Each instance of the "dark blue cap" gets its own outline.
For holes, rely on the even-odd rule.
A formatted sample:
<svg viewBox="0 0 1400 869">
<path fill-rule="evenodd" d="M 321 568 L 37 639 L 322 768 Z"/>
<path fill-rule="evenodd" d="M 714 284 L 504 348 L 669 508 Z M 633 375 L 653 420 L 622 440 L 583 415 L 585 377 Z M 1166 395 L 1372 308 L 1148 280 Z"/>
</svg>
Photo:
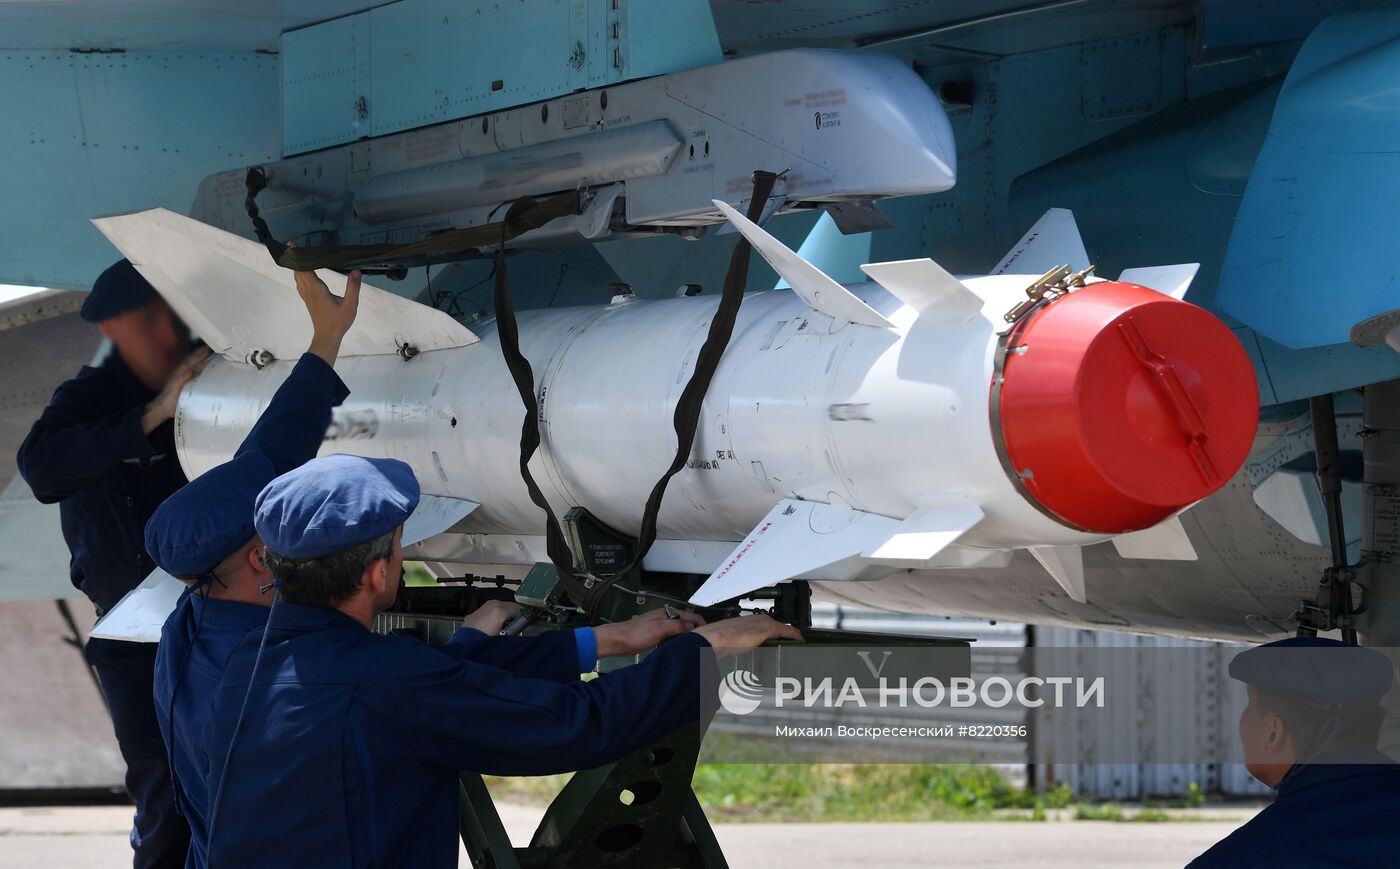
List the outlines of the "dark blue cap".
<svg viewBox="0 0 1400 869">
<path fill-rule="evenodd" d="M 420 487 L 410 466 L 400 461 L 339 454 L 318 458 L 273 480 L 258 496 L 254 521 L 257 532 L 270 550 L 283 557 L 300 559 L 319 557 L 375 540 L 403 524 L 419 503 Z"/>
<path fill-rule="evenodd" d="M 80 310 L 80 317 L 85 321 L 97 323 L 145 305 L 158 297 L 157 292 L 127 259 L 123 259 L 105 270 L 97 279 Z"/>
<path fill-rule="evenodd" d="M 1380 652 L 1336 640 L 1316 637 L 1294 637 L 1273 642 L 1239 653 L 1229 664 L 1229 676 L 1268 693 L 1321 708 L 1375 706 L 1394 684 L 1394 669 L 1389 659 Z"/>
<path fill-rule="evenodd" d="M 160 568 L 177 577 L 195 576 L 209 572 L 255 536 L 253 517 L 257 495 L 277 475 L 273 465 L 260 453 L 248 452 L 201 475 L 164 501 L 148 521 L 145 531 L 146 548 Z"/>
</svg>

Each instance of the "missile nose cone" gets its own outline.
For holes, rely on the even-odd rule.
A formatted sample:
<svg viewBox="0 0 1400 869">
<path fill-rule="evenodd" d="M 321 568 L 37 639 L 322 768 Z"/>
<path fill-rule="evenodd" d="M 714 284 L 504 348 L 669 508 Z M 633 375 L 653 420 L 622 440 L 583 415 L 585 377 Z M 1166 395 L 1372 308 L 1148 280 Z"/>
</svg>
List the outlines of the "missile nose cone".
<svg viewBox="0 0 1400 869">
<path fill-rule="evenodd" d="M 1204 309 L 1128 282 L 1098 282 L 1040 307 L 1012 329 L 1000 387 L 992 396 L 993 429 L 1006 470 L 1023 493 L 1042 510 L 1068 525 L 1090 532 L 1118 534 L 1150 527 L 1221 488 L 1243 464 L 1257 429 L 1258 390 L 1251 361 L 1228 327 Z"/>
</svg>

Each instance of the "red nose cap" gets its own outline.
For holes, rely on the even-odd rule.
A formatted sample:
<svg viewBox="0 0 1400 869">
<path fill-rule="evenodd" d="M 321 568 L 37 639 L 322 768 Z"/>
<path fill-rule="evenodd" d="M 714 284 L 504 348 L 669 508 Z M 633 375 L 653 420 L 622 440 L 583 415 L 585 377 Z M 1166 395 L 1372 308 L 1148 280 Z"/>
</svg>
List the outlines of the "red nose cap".
<svg viewBox="0 0 1400 869">
<path fill-rule="evenodd" d="M 1045 511 L 1069 525 L 1097 533 L 1120 533 L 1148 528 L 1221 488 L 1244 463 L 1257 429 L 1258 391 L 1251 361 L 1228 327 L 1204 309 L 1134 284 L 1103 281 L 1044 305 L 1012 335 L 999 398 L 1000 429 L 1006 460 L 1026 493 Z"/>
</svg>

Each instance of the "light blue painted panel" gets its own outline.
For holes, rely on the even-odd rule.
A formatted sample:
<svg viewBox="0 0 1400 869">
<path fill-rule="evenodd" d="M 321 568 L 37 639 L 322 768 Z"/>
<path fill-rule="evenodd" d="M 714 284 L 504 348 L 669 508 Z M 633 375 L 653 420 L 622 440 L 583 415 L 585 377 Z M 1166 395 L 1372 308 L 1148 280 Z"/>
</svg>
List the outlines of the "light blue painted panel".
<svg viewBox="0 0 1400 869">
<path fill-rule="evenodd" d="M 1287 348 L 1259 334 L 1258 341 L 1262 360 L 1279 403 L 1343 390 L 1400 377 L 1400 355 L 1386 347 L 1361 348 L 1349 343 L 1298 349 Z"/>
<path fill-rule="evenodd" d="M 621 7 L 626 15 L 625 29 L 626 45 L 622 46 L 622 60 L 626 67 L 628 77 L 641 77 L 711 65 L 723 61 L 723 55 L 712 14 L 710 0 L 625 0 Z"/>
<path fill-rule="evenodd" d="M 1323 23 L 1304 44 L 1281 92 L 1270 130 L 1245 193 L 1225 257 L 1216 301 L 1222 309 L 1276 342 L 1295 348 L 1318 348 L 1347 341 L 1352 324 L 1400 306 L 1400 245 L 1395 244 L 1400 216 L 1400 92 L 1396 86 L 1400 60 L 1400 9 L 1336 16 Z"/>
<path fill-rule="evenodd" d="M 285 34 L 282 40 L 282 105 L 284 154 L 301 153 L 361 138 L 370 134 L 375 103 L 370 100 L 369 76 L 370 56 L 369 32 L 370 20 L 367 15 L 355 15 Z"/>
<path fill-rule="evenodd" d="M 360 14 L 295 31 L 283 37 L 286 155 L 541 101 L 578 90 L 695 68 L 723 61 L 707 0 L 471 0 L 402 0 Z M 364 118 L 355 106 L 362 95 L 367 105 Z"/>
<path fill-rule="evenodd" d="M 118 253 L 87 220 L 99 214 L 161 206 L 187 212 L 200 180 L 214 172 L 276 158 L 279 138 L 277 112 L 278 65 L 276 56 L 256 53 L 208 54 L 165 52 L 102 54 L 24 51 L 0 53 L 0 197 L 11 215 L 0 223 L 0 282 L 86 290 L 100 271 L 118 258 Z"/>
<path fill-rule="evenodd" d="M 1302 40 L 1321 21 L 1334 13 L 1356 11 L 1356 0 L 1252 0 L 1203 0 L 1200 6 L 1200 26 L 1203 44 L 1209 48 L 1223 48 Z"/>
<path fill-rule="evenodd" d="M 176 0 L 6 0 L 0 3 L 0 49 L 40 51 L 71 48 L 200 53 L 232 53 L 276 50 L 282 32 L 358 12 L 381 0 Z"/>
<path fill-rule="evenodd" d="M 529 0 L 505 3 L 480 2 L 464 3 L 447 0 L 406 0 L 370 11 L 372 42 L 371 84 L 375 106 L 372 135 L 384 134 L 557 96 L 574 89 L 570 5 L 560 0 Z"/>
</svg>

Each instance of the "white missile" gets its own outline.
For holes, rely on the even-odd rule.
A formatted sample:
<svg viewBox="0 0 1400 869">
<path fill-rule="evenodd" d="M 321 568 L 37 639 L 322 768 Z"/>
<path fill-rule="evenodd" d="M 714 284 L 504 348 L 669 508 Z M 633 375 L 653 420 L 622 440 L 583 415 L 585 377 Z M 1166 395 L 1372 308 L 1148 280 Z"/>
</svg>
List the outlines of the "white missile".
<svg viewBox="0 0 1400 869">
<path fill-rule="evenodd" d="M 1052 210 L 1013 251 L 1012 274 L 956 278 L 928 259 L 864 265 L 871 281 L 843 287 L 722 202 L 715 203 L 792 288 L 746 295 L 729 347 L 709 389 L 690 463 L 671 483 L 658 517 L 658 541 L 644 564 L 648 569 L 710 574 L 692 601 L 707 606 L 789 579 L 866 580 L 909 568 L 1005 566 L 1015 549 L 1029 549 L 1072 599 L 1086 599 L 1080 546 L 1112 539 L 1128 557 L 1195 558 L 1175 515 L 1223 485 L 1242 464 L 1256 431 L 1257 389 L 1247 355 L 1225 324 L 1179 298 L 1196 266 L 1161 267 L 1143 273 L 1172 296 L 1132 283 L 1133 273 L 1050 296 L 1010 324 L 1007 312 L 1028 306 L 1027 288 L 1054 265 L 1088 266 L 1070 213 Z M 518 472 L 521 405 L 488 319 L 468 329 L 445 314 L 365 285 L 360 314 L 336 368 L 353 392 L 336 414 L 322 451 L 393 457 L 409 462 L 451 532 L 419 546 L 425 560 L 492 565 L 544 562 L 543 513 L 531 503 Z M 534 369 L 543 442 L 530 467 L 557 515 L 579 505 L 622 533 L 637 533 L 648 492 L 676 450 L 671 416 L 719 299 L 701 296 L 520 313 L 521 348 Z M 251 241 L 161 209 L 95 221 L 219 355 L 181 397 L 176 423 L 181 462 L 192 477 L 228 459 L 304 349 L 311 331 L 291 278 Z"/>
</svg>

